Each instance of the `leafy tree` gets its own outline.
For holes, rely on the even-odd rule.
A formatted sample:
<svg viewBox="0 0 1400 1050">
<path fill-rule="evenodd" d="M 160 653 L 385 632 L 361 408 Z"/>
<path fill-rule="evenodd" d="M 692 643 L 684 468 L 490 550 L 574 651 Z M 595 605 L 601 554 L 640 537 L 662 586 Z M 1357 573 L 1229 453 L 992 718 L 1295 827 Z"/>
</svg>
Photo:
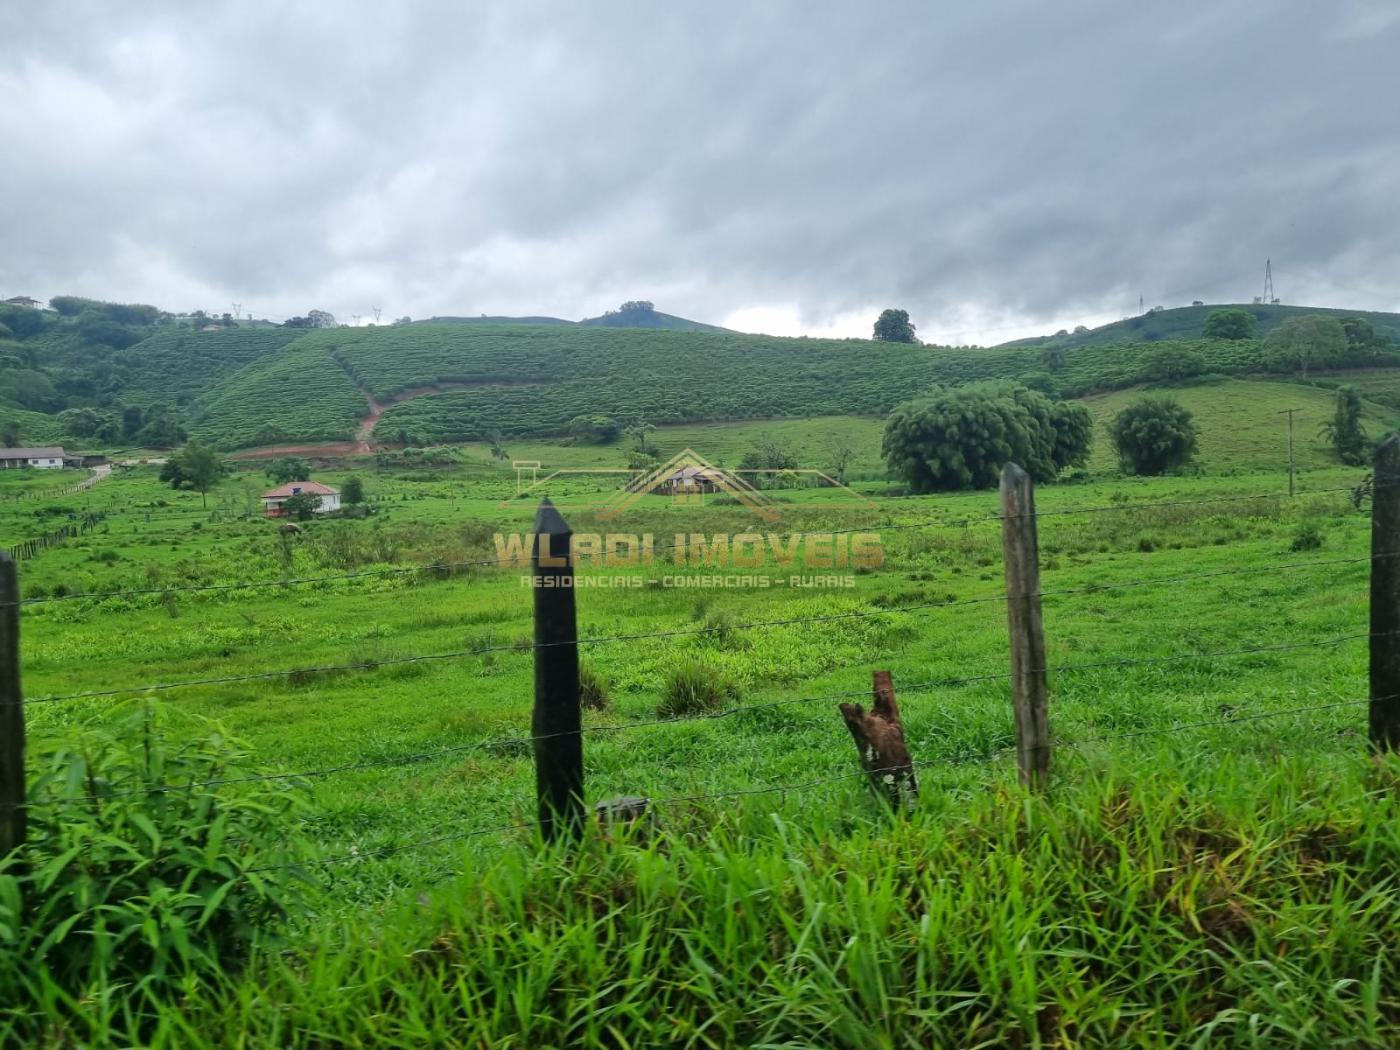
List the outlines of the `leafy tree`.
<svg viewBox="0 0 1400 1050">
<path fill-rule="evenodd" d="M 270 462 L 265 470 L 266 476 L 277 485 L 292 481 L 310 479 L 311 467 L 309 462 L 303 458 L 288 456 Z"/>
<path fill-rule="evenodd" d="M 7 447 L 19 447 L 22 440 L 22 426 L 17 420 L 9 419 L 0 424 L 0 445 Z"/>
<path fill-rule="evenodd" d="M 1042 365 L 1050 372 L 1058 372 L 1066 366 L 1066 355 L 1063 347 L 1051 346 L 1044 349 L 1041 356 Z"/>
<path fill-rule="evenodd" d="M 1354 466 L 1366 465 L 1367 436 L 1362 423 L 1362 401 L 1356 390 L 1350 386 L 1343 386 L 1337 392 L 1334 418 L 1322 426 L 1322 433 L 1328 438 L 1342 463 Z"/>
<path fill-rule="evenodd" d="M 365 498 L 364 485 L 361 478 L 352 475 L 344 481 L 341 494 L 343 502 L 347 504 L 358 504 L 363 503 Z"/>
<path fill-rule="evenodd" d="M 1199 430 L 1190 412 L 1170 398 L 1144 398 L 1118 413 L 1110 425 L 1110 435 L 1124 469 L 1133 474 L 1154 476 L 1189 462 L 1196 452 Z"/>
<path fill-rule="evenodd" d="M 1338 361 L 1348 348 L 1345 329 L 1336 319 L 1323 315 L 1306 315 L 1287 319 L 1268 338 L 1267 344 L 1274 362 L 1283 367 L 1298 370 L 1305 379 L 1311 367 L 1325 367 Z"/>
<path fill-rule="evenodd" d="M 311 327 L 320 328 L 332 328 L 336 326 L 336 321 L 333 315 L 329 312 L 317 309 L 309 310 L 307 317 Z"/>
<path fill-rule="evenodd" d="M 16 338 L 23 339 L 39 334 L 46 325 L 46 316 L 43 311 L 33 308 L 0 304 L 0 322 L 10 329 Z"/>
<path fill-rule="evenodd" d="M 143 415 L 141 407 L 132 405 L 123 409 L 121 420 L 121 431 L 123 438 L 131 438 L 140 430 L 143 424 Z"/>
<path fill-rule="evenodd" d="M 295 316 L 287 318 L 283 323 L 282 327 L 297 329 L 305 329 L 315 327 L 311 319 L 304 316 Z"/>
<path fill-rule="evenodd" d="M 141 445 L 152 448 L 172 448 L 184 441 L 187 435 L 177 416 L 167 411 L 158 411 L 152 410 L 147 416 L 145 424 L 137 434 L 136 439 Z"/>
<path fill-rule="evenodd" d="M 291 496 L 282 502 L 282 508 L 286 515 L 298 521 L 305 521 L 311 519 L 321 505 L 322 497 L 315 493 L 301 492 Z"/>
<path fill-rule="evenodd" d="M 1075 326 L 1073 330 L 1073 334 L 1078 335 L 1087 334 L 1090 330 L 1086 325 L 1081 324 Z"/>
<path fill-rule="evenodd" d="M 848 433 L 841 431 L 835 431 L 827 437 L 826 446 L 828 461 L 837 481 L 844 484 L 846 479 L 846 471 L 858 453 L 857 445 Z"/>
<path fill-rule="evenodd" d="M 1087 464 L 1092 445 L 1093 418 L 1086 406 L 1078 402 L 1052 401 L 1050 413 L 1050 422 L 1054 432 L 1054 445 L 1051 458 L 1057 473 L 1068 467 L 1082 467 Z"/>
<path fill-rule="evenodd" d="M 778 470 L 795 470 L 798 466 L 797 457 L 791 450 L 780 445 L 768 436 L 759 439 L 754 448 L 745 453 L 739 464 L 739 470 L 765 471 Z"/>
<path fill-rule="evenodd" d="M 170 456 L 162 467 L 159 477 L 163 481 L 168 481 L 174 489 L 190 488 L 201 493 L 203 505 L 207 507 L 207 492 L 227 474 L 229 469 L 226 463 L 213 448 L 203 445 L 197 441 L 191 441 L 182 448 Z"/>
<path fill-rule="evenodd" d="M 649 437 L 656 429 L 654 425 L 638 419 L 623 432 L 634 441 L 637 451 L 647 455 L 655 449 L 649 445 Z"/>
<path fill-rule="evenodd" d="M 875 340 L 882 341 L 908 343 L 916 343 L 915 326 L 910 321 L 908 311 L 901 309 L 888 308 L 882 311 L 874 325 L 873 336 Z"/>
<path fill-rule="evenodd" d="M 639 300 L 637 301 L 628 301 L 621 304 L 617 310 L 608 312 L 615 314 L 644 313 L 649 313 L 654 311 L 654 305 L 651 301 Z"/>
<path fill-rule="evenodd" d="M 66 410 L 58 415 L 59 422 L 67 434 L 83 438 L 97 438 L 104 441 L 115 440 L 120 432 L 116 421 L 111 414 L 88 407 L 82 407 Z"/>
<path fill-rule="evenodd" d="M 923 492 L 992 487 L 997 483 L 1001 467 L 1008 461 L 1015 461 L 1039 481 L 1050 481 L 1066 466 L 1081 464 L 1087 460 L 1093 420 L 1083 406 L 1055 402 L 1020 385 L 991 383 L 940 391 L 931 396 L 901 404 L 890 413 L 881 450 L 891 470 L 905 477 L 914 492 Z"/>
<path fill-rule="evenodd" d="M 599 415 L 581 415 L 573 418 L 568 425 L 568 432 L 575 440 L 607 444 L 617 440 L 622 432 L 622 426 L 618 421 L 610 417 Z"/>
<path fill-rule="evenodd" d="M 1203 333 L 1206 338 L 1238 341 L 1254 338 L 1256 330 L 1256 319 L 1250 312 L 1238 309 L 1221 309 L 1210 312 L 1204 324 Z"/>
<path fill-rule="evenodd" d="M 1204 356 L 1198 352 L 1187 347 L 1175 347 L 1165 346 L 1154 351 L 1144 365 L 1143 376 L 1148 382 L 1174 382 L 1202 374 L 1206 369 L 1206 362 Z"/>
<path fill-rule="evenodd" d="M 394 325 L 410 325 L 412 320 L 410 316 L 406 315 L 396 319 L 391 323 Z"/>
<path fill-rule="evenodd" d="M 1388 340 L 1376 332 L 1373 326 L 1363 318 L 1346 317 L 1340 320 L 1349 349 L 1375 355 L 1386 349 Z"/>
<path fill-rule="evenodd" d="M 41 412 L 48 412 L 60 407 L 62 403 L 58 398 L 52 381 L 42 372 L 31 369 L 12 369 L 6 373 L 5 384 L 5 396 L 19 407 Z"/>
</svg>

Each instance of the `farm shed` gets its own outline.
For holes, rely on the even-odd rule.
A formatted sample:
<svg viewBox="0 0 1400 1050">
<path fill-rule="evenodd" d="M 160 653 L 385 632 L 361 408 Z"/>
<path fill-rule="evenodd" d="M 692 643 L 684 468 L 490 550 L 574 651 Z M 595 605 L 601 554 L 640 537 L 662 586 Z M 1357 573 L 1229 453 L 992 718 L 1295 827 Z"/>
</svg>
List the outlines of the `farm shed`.
<svg viewBox="0 0 1400 1050">
<path fill-rule="evenodd" d="M 30 448 L 8 448 L 0 449 L 0 469 L 18 469 L 28 467 L 43 469 L 62 469 L 69 458 L 62 447 L 34 447 Z"/>
</svg>

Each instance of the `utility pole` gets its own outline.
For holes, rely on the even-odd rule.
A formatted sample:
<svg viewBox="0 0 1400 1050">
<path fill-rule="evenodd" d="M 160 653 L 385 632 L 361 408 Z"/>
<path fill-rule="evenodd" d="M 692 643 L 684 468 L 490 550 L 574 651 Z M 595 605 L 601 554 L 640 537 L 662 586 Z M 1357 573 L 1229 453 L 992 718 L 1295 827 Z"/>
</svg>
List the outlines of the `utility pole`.
<svg viewBox="0 0 1400 1050">
<path fill-rule="evenodd" d="M 381 316 L 382 308 L 375 305 L 372 309 L 374 316 L 375 323 L 378 324 Z"/>
<path fill-rule="evenodd" d="M 1294 432 L 1294 413 L 1299 410 L 1293 408 L 1282 410 L 1281 414 L 1286 414 L 1288 419 L 1287 430 L 1289 497 L 1292 498 L 1295 494 Z"/>
</svg>

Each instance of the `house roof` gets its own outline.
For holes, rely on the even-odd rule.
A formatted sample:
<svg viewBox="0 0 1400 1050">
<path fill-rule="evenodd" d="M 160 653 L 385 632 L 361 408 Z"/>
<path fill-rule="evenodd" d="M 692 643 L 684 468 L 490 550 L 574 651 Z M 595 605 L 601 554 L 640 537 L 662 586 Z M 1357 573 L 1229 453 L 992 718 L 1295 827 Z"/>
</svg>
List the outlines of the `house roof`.
<svg viewBox="0 0 1400 1050">
<path fill-rule="evenodd" d="M 40 301 L 27 296 L 15 296 L 3 301 L 7 304 L 14 305 L 38 306 Z"/>
<path fill-rule="evenodd" d="M 0 459 L 58 458 L 67 458 L 63 447 L 55 447 L 6 448 L 0 449 Z"/>
<path fill-rule="evenodd" d="M 265 500 L 272 499 L 282 499 L 290 497 L 298 492 L 316 495 L 339 495 L 339 490 L 316 482 L 308 481 L 293 481 L 284 484 L 263 494 L 261 498 Z"/>
<path fill-rule="evenodd" d="M 686 466 L 675 471 L 665 479 L 669 481 L 696 478 L 708 480 L 719 480 L 725 478 L 725 474 L 721 469 L 692 466 Z"/>
</svg>

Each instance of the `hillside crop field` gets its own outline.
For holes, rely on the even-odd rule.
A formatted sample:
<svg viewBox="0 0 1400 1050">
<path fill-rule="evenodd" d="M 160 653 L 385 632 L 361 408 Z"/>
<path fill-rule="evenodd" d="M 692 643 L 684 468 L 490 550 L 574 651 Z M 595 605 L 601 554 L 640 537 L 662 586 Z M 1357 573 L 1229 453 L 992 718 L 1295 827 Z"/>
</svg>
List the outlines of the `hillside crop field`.
<svg viewBox="0 0 1400 1050">
<path fill-rule="evenodd" d="M 732 1045 L 1391 1045 L 1400 1035 L 1400 768 L 1366 756 L 1369 514 L 1350 499 L 1363 471 L 1338 467 L 1301 440 L 1299 495 L 1286 498 L 1278 408 L 1324 413 L 1331 394 L 1301 385 L 1229 382 L 1174 391 L 1203 423 L 1199 476 L 1122 479 L 1099 453 L 1082 479 L 1037 491 L 1054 754 L 1050 789 L 1037 797 L 1016 784 L 1001 547 L 996 493 L 895 498 L 875 479 L 856 484 L 860 498 L 819 490 L 771 490 L 781 532 L 879 532 L 885 563 L 834 588 L 792 584 L 832 572 L 803 558 L 762 587 L 676 586 L 675 577 L 735 578 L 750 568 L 581 565 L 578 604 L 582 663 L 602 681 L 607 703 L 583 715 L 587 802 L 627 795 L 651 798 L 653 817 L 631 830 L 591 831 L 577 852 L 534 839 L 532 603 L 520 570 L 492 564 L 496 533 L 529 528 L 538 494 L 519 497 L 511 466 L 474 447 L 452 468 L 358 465 L 373 512 L 366 518 L 310 521 L 291 539 L 257 514 L 261 475 L 238 471 L 201 499 L 158 483 L 153 466 L 126 470 L 88 492 L 35 505 L 0 501 L 0 531 L 21 537 L 88 507 L 105 515 L 95 530 L 22 563 L 22 646 L 31 771 L 150 709 L 173 749 L 220 733 L 243 741 L 248 756 L 190 792 L 240 806 L 293 797 L 265 873 L 291 912 L 259 935 L 249 960 L 180 993 L 141 998 L 104 985 L 85 989 L 81 1007 L 30 985 L 0 1006 L 0 1042 L 42 1046 L 136 1043 L 149 1046 Z M 867 790 L 836 702 L 867 697 L 874 669 L 892 670 L 922 789 L 917 808 L 895 818 Z M 548 483 L 576 530 L 731 533 L 756 528 L 750 513 L 722 497 L 693 508 L 654 494 L 605 527 L 595 505 L 618 481 L 584 474 Z M 654 440 L 732 461 L 763 435 L 816 454 L 843 427 L 867 463 L 879 427 L 864 419 L 663 427 Z M 716 707 L 674 715 L 667 681 L 682 667 L 723 686 Z M 620 450 L 511 441 L 510 455 L 595 466 Z M 84 804 L 90 787 L 34 780 L 36 810 Z M 98 791 L 97 826 L 136 803 Z M 170 795 L 147 795 L 158 822 Z M 1120 393 L 1089 404 L 1102 418 Z M 351 467 L 316 473 L 340 485 Z"/>
</svg>

